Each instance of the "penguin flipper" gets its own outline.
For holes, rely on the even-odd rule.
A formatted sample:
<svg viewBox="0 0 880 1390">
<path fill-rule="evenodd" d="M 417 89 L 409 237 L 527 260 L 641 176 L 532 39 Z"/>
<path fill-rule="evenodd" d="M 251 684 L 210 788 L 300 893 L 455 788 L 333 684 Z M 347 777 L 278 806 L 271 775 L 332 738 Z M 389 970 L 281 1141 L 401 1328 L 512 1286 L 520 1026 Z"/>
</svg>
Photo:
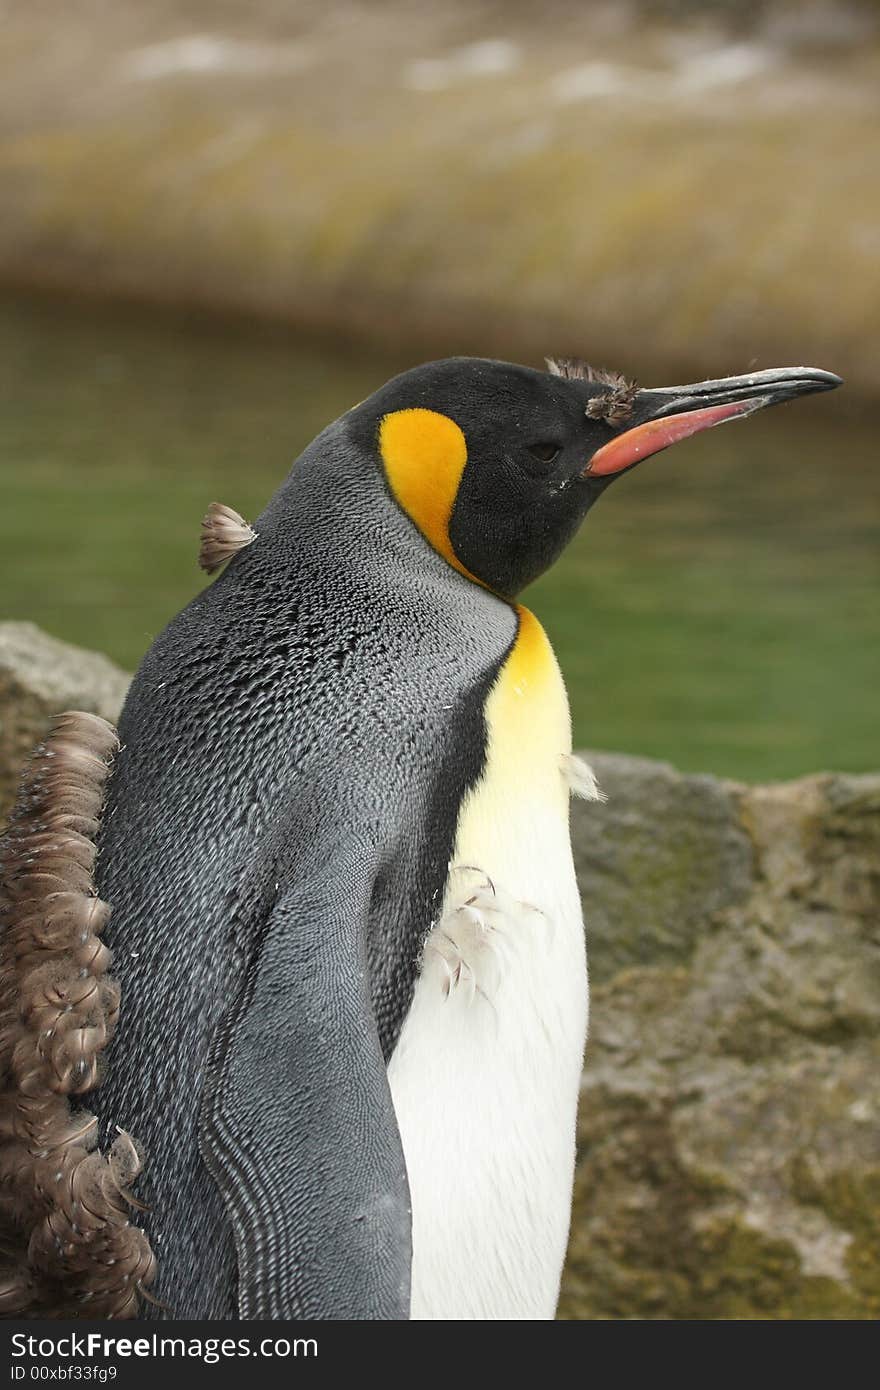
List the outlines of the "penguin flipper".
<svg viewBox="0 0 880 1390">
<path fill-rule="evenodd" d="M 411 1250 L 410 1207 L 404 1159 L 371 1003 L 365 952 L 366 919 L 370 895 L 367 874 L 348 857 L 282 891 L 265 927 L 259 954 L 239 1002 L 222 1029 L 203 1103 L 200 1139 L 202 1154 L 222 1194 L 233 1227 L 238 1257 L 238 1304 L 241 1319 L 408 1320 Z"/>
</svg>

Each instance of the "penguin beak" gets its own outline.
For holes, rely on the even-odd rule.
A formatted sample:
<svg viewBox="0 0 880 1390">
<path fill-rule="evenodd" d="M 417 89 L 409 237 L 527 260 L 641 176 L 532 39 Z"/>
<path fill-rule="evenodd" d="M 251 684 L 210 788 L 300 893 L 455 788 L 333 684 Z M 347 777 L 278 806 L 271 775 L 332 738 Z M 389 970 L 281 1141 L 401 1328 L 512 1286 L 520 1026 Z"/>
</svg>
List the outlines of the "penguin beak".
<svg viewBox="0 0 880 1390">
<path fill-rule="evenodd" d="M 813 368 L 800 367 L 775 369 L 677 387 L 641 389 L 634 395 L 632 424 L 593 454 L 582 476 L 607 476 L 617 474 L 645 458 L 701 431 L 799 396 L 832 389 L 842 384 L 841 378 L 832 373 Z"/>
</svg>

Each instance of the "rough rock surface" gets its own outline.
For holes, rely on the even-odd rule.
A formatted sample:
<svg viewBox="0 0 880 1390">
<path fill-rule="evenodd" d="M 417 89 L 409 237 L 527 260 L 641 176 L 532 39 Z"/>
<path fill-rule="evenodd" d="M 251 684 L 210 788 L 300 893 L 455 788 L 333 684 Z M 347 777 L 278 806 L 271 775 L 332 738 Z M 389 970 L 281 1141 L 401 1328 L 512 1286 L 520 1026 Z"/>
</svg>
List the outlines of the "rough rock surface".
<svg viewBox="0 0 880 1390">
<path fill-rule="evenodd" d="M 0 820 L 10 808 L 22 763 L 32 747 L 44 736 L 50 716 L 67 709 L 78 709 L 99 714 L 112 721 L 117 718 L 130 678 L 102 654 L 86 651 L 53 638 L 32 624 L 24 622 L 0 622 Z"/>
<path fill-rule="evenodd" d="M 750 788 L 684 776 L 640 760 L 597 755 L 590 758 L 610 801 L 575 807 L 574 830 L 594 979 L 591 1031 L 582 1091 L 574 1220 L 560 1313 L 565 1318 L 873 1318 L 880 1315 L 880 775 L 822 775 L 787 784 Z"/>
<path fill-rule="evenodd" d="M 593 988 L 591 1034 L 583 1083 L 574 1218 L 560 1311 L 563 1318 L 872 1318 L 880 1315 L 880 775 L 822 775 L 787 784 L 751 788 L 678 773 L 667 765 L 607 754 L 587 755 L 609 800 L 574 804 L 572 833 L 586 916 Z M 23 757 L 56 710 L 77 706 L 115 719 L 129 678 L 103 657 L 55 641 L 30 624 L 0 624 L 0 787 L 7 800 Z"/>
<path fill-rule="evenodd" d="M 619 755 L 586 753 L 608 801 L 603 804 L 575 803 L 573 840 L 576 867 L 587 917 L 591 978 L 594 985 L 608 980 L 626 966 L 683 964 L 689 961 L 698 938 L 703 935 L 710 917 L 744 900 L 751 888 L 754 869 L 754 849 L 747 831 L 733 811 L 726 786 L 710 776 L 684 775 L 665 763 Z"/>
</svg>

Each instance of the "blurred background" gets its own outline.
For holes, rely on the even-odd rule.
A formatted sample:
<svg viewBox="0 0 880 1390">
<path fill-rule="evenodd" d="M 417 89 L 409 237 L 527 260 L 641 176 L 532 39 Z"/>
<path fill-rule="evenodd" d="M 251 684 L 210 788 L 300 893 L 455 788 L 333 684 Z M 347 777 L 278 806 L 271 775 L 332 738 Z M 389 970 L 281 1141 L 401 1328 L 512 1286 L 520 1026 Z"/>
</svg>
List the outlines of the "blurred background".
<svg viewBox="0 0 880 1390">
<path fill-rule="evenodd" d="M 777 365 L 813 363 L 844 375 L 846 392 L 792 406 L 684 445 L 617 484 L 561 564 L 531 592 L 570 679 L 578 742 L 671 759 L 683 767 L 754 779 L 877 765 L 879 499 L 873 414 L 880 366 L 879 6 L 872 0 L 661 0 L 387 3 L 234 0 L 38 0 L 0 5 L 0 436 L 3 617 L 34 619 L 56 635 L 103 650 L 129 669 L 201 581 L 195 566 L 199 518 L 215 497 L 255 516 L 312 433 L 401 367 L 453 351 L 540 361 L 544 353 L 574 353 L 656 385 Z"/>
</svg>

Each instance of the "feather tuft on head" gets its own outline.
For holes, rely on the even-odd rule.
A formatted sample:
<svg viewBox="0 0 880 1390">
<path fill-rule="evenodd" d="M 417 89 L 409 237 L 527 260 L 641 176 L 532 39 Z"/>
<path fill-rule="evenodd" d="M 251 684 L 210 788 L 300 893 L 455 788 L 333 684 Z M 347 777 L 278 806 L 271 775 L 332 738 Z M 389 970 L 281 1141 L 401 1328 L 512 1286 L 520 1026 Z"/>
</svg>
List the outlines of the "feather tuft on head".
<svg viewBox="0 0 880 1390">
<path fill-rule="evenodd" d="M 589 418 L 603 420 L 614 428 L 625 424 L 632 415 L 634 398 L 638 389 L 637 382 L 626 379 L 622 374 L 602 368 L 596 368 L 581 359 L 566 357 L 545 359 L 550 374 L 571 380 L 581 380 L 606 386 L 608 390 L 593 397 L 587 405 L 586 412 Z"/>
<path fill-rule="evenodd" d="M 199 553 L 199 565 L 205 572 L 212 574 L 241 550 L 253 543 L 258 535 L 238 512 L 223 504 L 213 502 L 201 522 L 201 541 Z"/>
</svg>

